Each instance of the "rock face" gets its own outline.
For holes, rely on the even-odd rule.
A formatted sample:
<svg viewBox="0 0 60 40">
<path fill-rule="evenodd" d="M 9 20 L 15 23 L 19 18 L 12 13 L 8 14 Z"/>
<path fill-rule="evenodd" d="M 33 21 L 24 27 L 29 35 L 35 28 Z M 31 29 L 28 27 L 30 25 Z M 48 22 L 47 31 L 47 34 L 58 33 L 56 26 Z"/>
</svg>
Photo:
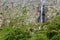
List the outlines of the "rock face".
<svg viewBox="0 0 60 40">
<path fill-rule="evenodd" d="M 27 22 L 27 24 L 30 23 L 36 23 L 38 20 L 39 14 L 40 12 L 41 0 L 3 0 L 5 1 L 1 0 L 0 1 L 0 9 L 1 11 L 0 12 L 4 13 L 5 17 L 6 18 L 10 18 L 10 17 L 13 18 L 17 16 L 18 15 L 19 16 L 24 13 L 21 12 L 21 10 L 25 7 L 27 7 L 28 11 L 27 13 L 27 17 L 25 18 L 25 22 Z M 43 0 L 44 2 L 45 8 L 46 20 L 49 19 L 50 19 L 55 16 L 56 16 L 57 12 L 60 13 L 59 10 L 60 10 L 60 6 L 59 3 L 60 5 L 60 0 Z M 5 11 L 2 11 L 3 10 Z M 16 14 L 17 14 L 17 15 L 16 16 Z M 8 16 L 8 17 L 7 17 L 7 16 Z"/>
<path fill-rule="evenodd" d="M 2 15 L 0 15 L 0 28 L 3 22 L 3 18 L 4 19 Z"/>
</svg>

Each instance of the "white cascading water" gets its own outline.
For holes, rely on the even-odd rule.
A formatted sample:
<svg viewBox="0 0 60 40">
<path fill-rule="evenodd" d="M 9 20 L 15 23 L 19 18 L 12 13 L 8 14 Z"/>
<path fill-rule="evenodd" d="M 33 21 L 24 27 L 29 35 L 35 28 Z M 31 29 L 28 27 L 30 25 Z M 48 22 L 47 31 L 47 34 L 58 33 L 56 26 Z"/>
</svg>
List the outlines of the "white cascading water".
<svg viewBox="0 0 60 40">
<path fill-rule="evenodd" d="M 42 16 L 43 12 L 43 0 L 41 0 L 41 9 L 40 18 L 41 24 L 43 21 L 43 14 Z"/>
</svg>

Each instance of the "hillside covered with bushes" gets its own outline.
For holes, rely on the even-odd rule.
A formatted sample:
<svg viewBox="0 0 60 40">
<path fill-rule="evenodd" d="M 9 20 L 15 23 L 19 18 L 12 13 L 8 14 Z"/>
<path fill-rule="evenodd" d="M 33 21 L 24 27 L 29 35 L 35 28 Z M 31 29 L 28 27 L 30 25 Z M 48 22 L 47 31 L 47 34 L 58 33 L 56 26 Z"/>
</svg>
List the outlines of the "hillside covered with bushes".
<svg viewBox="0 0 60 40">
<path fill-rule="evenodd" d="M 41 9 L 40 11 L 41 7 L 41 0 L 0 0 L 0 40 L 60 40 L 60 0 L 43 0 L 44 2 L 44 8 L 45 18 L 44 16 L 45 22 L 43 23 L 39 22 L 38 19 L 41 13 Z"/>
</svg>

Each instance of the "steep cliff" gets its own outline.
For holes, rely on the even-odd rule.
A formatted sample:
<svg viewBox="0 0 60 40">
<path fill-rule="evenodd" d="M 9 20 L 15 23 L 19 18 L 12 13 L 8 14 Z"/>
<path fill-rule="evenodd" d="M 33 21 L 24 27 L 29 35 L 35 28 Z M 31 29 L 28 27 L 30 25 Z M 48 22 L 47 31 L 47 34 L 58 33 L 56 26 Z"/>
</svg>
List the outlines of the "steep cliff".
<svg viewBox="0 0 60 40">
<path fill-rule="evenodd" d="M 10 20 L 11 21 L 11 20 L 15 20 L 15 18 L 17 18 L 18 17 L 18 19 L 17 20 L 20 20 L 18 22 L 23 22 L 28 24 L 28 23 L 37 23 L 40 11 L 41 1 L 40 0 L 0 0 L 0 13 L 3 13 L 3 15 L 6 20 Z M 43 0 L 44 1 L 44 5 L 45 5 L 45 14 L 47 15 L 45 17 L 46 19 L 46 21 L 54 17 L 55 16 L 60 13 L 59 11 L 60 11 L 60 6 L 59 5 L 60 4 L 60 0 Z M 21 21 L 21 20 L 24 20 L 24 21 Z M 16 23 L 17 23 L 17 22 Z"/>
</svg>

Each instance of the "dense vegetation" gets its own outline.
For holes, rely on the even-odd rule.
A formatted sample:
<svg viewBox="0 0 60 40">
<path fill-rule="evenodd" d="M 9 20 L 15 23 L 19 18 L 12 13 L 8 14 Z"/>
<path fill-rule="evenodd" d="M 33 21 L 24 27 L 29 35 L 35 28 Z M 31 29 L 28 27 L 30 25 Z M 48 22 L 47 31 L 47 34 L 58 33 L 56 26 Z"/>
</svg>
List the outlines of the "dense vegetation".
<svg viewBox="0 0 60 40">
<path fill-rule="evenodd" d="M 12 27 L 14 26 L 10 24 L 8 25 L 2 26 L 0 29 L 0 40 L 60 40 L 60 16 L 55 16 L 57 17 L 52 18 L 52 20 L 47 21 L 47 22 L 40 25 L 39 23 L 37 24 L 33 24 L 23 25 L 23 24 L 16 27 Z M 41 26 L 41 29 L 37 28 L 40 26 Z M 36 27 L 35 28 L 35 26 L 36 26 Z"/>
<path fill-rule="evenodd" d="M 38 20 L 37 21 L 38 17 L 38 14 L 37 14 L 39 10 L 38 9 L 37 7 L 36 9 L 36 4 L 37 6 L 39 2 L 38 1 L 35 5 L 34 1 L 31 1 L 31 2 L 28 0 L 25 4 L 23 8 L 23 5 L 21 5 L 25 3 L 17 4 L 18 5 L 14 6 L 12 4 L 9 6 L 10 5 L 5 5 L 9 3 L 7 2 L 9 1 L 3 2 L 0 1 L 1 2 L 0 9 L 0 40 L 60 40 L 60 11 L 59 7 L 60 9 L 58 2 L 56 5 L 56 0 L 53 0 L 51 3 L 51 0 L 47 0 L 49 1 L 46 0 L 46 2 L 45 6 L 46 4 L 47 6 L 45 9 L 46 17 L 45 15 L 46 19 L 46 22 L 42 23 L 37 22 Z M 20 1 L 24 2 L 21 0 L 18 2 L 16 3 L 20 3 Z M 11 9 L 10 7 L 12 5 Z M 58 1 L 59 3 L 59 0 Z M 51 6 L 53 7 L 50 7 Z"/>
</svg>

